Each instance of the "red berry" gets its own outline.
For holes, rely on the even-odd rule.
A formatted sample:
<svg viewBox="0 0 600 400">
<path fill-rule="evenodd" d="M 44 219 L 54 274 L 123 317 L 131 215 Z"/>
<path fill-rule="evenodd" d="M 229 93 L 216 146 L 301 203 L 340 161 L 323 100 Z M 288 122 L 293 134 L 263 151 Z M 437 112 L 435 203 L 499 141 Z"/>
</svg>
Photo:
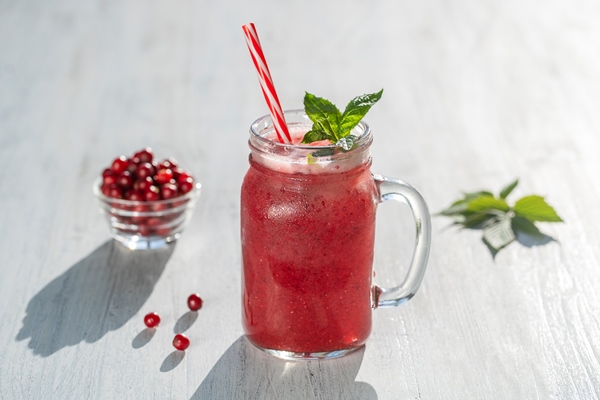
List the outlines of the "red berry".
<svg viewBox="0 0 600 400">
<path fill-rule="evenodd" d="M 166 200 L 169 199 L 176 197 L 179 195 L 179 191 L 176 185 L 172 183 L 168 183 L 161 186 L 161 195 L 162 199 Z"/>
<path fill-rule="evenodd" d="M 111 185 L 117 185 L 115 184 L 103 184 L 101 187 L 101 191 L 103 195 L 108 197 L 109 195 Z"/>
<path fill-rule="evenodd" d="M 148 314 L 144 317 L 144 321 L 145 325 L 149 328 L 153 328 L 159 325 L 160 322 L 160 318 L 158 314 L 154 312 Z M 188 341 L 188 346 L 189 344 L 189 339 Z"/>
<path fill-rule="evenodd" d="M 181 172 L 180 172 L 178 177 L 177 178 L 178 183 L 180 183 L 188 178 L 192 178 L 193 180 L 193 176 L 189 172 L 185 171 Z"/>
<path fill-rule="evenodd" d="M 121 188 L 116 184 L 111 184 L 113 185 L 108 185 L 107 192 L 107 196 L 113 198 L 120 199 L 123 197 L 123 193 Z"/>
<path fill-rule="evenodd" d="M 145 201 L 156 201 L 160 200 L 160 192 L 157 186 L 151 185 L 144 193 L 144 197 Z"/>
<path fill-rule="evenodd" d="M 120 186 L 124 188 L 128 188 L 132 187 L 133 183 L 133 178 L 131 174 L 128 170 L 122 172 L 118 175 L 116 179 L 116 183 Z"/>
<path fill-rule="evenodd" d="M 135 174 L 137 168 L 140 163 L 140 159 L 137 157 L 133 157 L 135 158 L 128 159 L 128 164 L 127 169 L 130 173 Z"/>
<path fill-rule="evenodd" d="M 139 234 L 141 236 L 149 236 L 150 234 L 150 229 L 148 226 L 144 225 L 139 225 L 138 227 L 137 234 Z"/>
<path fill-rule="evenodd" d="M 203 302 L 202 298 L 197 294 L 193 294 L 188 297 L 187 303 L 188 303 L 189 310 L 196 311 L 202 308 Z"/>
<path fill-rule="evenodd" d="M 148 147 L 144 149 L 136 153 L 135 153 L 134 157 L 136 157 L 140 159 L 141 163 L 151 163 L 153 159 L 153 153 L 151 148 Z"/>
<path fill-rule="evenodd" d="M 115 174 L 113 170 L 109 168 L 107 168 L 102 171 L 103 184 L 111 184 L 116 183 L 116 178 L 117 174 Z"/>
<path fill-rule="evenodd" d="M 128 166 L 128 161 L 126 157 L 125 156 L 121 156 L 119 157 L 113 161 L 111 168 L 114 172 L 118 174 L 126 170 Z"/>
<path fill-rule="evenodd" d="M 189 177 L 184 180 L 180 181 L 179 182 L 179 189 L 181 193 L 181 194 L 185 194 L 191 191 L 194 187 L 194 182 L 193 178 Z"/>
<path fill-rule="evenodd" d="M 135 201 L 143 201 L 144 199 L 142 192 L 135 190 L 130 190 L 126 192 L 124 197 L 126 200 Z"/>
<path fill-rule="evenodd" d="M 173 173 L 171 169 L 167 168 L 159 168 L 154 179 L 157 183 L 161 184 L 165 184 L 169 182 L 173 177 Z"/>
<path fill-rule="evenodd" d="M 151 177 L 147 177 L 143 179 L 139 179 L 134 182 L 133 188 L 142 192 L 145 192 L 148 188 L 154 184 L 153 180 Z"/>
<path fill-rule="evenodd" d="M 147 177 L 151 177 L 155 174 L 155 170 L 151 163 L 147 162 L 145 163 L 141 163 L 138 167 L 137 165 L 136 174 L 139 179 L 143 179 Z"/>
<path fill-rule="evenodd" d="M 173 346 L 178 350 L 182 351 L 186 350 L 189 346 L 190 345 L 190 341 L 188 337 L 183 334 L 176 334 L 173 340 Z"/>
</svg>

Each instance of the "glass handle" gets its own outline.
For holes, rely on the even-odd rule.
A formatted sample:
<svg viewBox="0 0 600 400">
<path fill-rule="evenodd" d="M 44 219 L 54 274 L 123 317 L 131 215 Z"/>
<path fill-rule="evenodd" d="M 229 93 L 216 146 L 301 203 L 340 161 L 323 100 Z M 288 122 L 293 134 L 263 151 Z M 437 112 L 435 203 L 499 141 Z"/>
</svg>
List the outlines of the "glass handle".
<svg viewBox="0 0 600 400">
<path fill-rule="evenodd" d="M 408 204 L 412 211 L 416 226 L 416 236 L 414 253 L 406 276 L 401 284 L 392 288 L 380 288 L 374 285 L 373 290 L 374 307 L 394 307 L 404 303 L 411 299 L 417 291 L 424 276 L 428 259 L 431 241 L 431 222 L 427 204 L 419 192 L 412 186 L 398 179 L 377 175 L 373 175 L 378 190 L 380 203 L 390 200 L 394 200 Z"/>
</svg>

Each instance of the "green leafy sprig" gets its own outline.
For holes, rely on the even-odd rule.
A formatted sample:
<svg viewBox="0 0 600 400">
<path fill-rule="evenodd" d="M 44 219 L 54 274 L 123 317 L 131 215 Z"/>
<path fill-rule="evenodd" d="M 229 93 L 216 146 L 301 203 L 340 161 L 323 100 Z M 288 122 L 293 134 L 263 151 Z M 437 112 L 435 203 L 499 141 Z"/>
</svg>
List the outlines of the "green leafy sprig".
<svg viewBox="0 0 600 400">
<path fill-rule="evenodd" d="M 483 240 L 494 256 L 503 248 L 517 239 L 518 235 L 525 235 L 539 241 L 549 237 L 543 234 L 534 223 L 539 222 L 563 222 L 554 209 L 540 195 L 531 195 L 523 197 L 510 206 L 506 200 L 507 196 L 515 189 L 518 184 L 518 179 L 501 189 L 498 198 L 488 191 L 480 191 L 469 193 L 465 193 L 463 198 L 456 201 L 438 214 L 454 218 L 454 224 L 469 229 L 483 229 Z"/>
<path fill-rule="evenodd" d="M 307 115 L 313 123 L 311 130 L 305 134 L 302 143 L 311 143 L 317 141 L 328 140 L 333 144 L 347 150 L 351 149 L 358 137 L 351 135 L 352 128 L 356 127 L 372 106 L 382 97 L 383 89 L 376 93 L 358 96 L 349 102 L 343 113 L 332 103 L 328 100 L 316 96 L 307 92 L 305 93 L 304 102 L 305 111 Z"/>
</svg>

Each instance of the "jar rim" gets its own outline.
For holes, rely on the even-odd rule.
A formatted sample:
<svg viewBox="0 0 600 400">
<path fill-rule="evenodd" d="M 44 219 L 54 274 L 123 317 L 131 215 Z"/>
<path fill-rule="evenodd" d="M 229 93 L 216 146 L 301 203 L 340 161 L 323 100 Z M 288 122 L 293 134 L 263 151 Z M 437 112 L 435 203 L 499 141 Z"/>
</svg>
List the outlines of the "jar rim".
<svg viewBox="0 0 600 400">
<path fill-rule="evenodd" d="M 292 149 L 310 151 L 330 149 L 332 150 L 340 147 L 334 144 L 323 146 L 312 146 L 304 144 L 300 144 L 282 143 L 269 139 L 265 137 L 266 133 L 272 132 L 274 128 L 271 115 L 267 114 L 255 120 L 250 127 L 250 140 L 256 140 L 263 145 L 272 146 L 277 149 Z M 372 142 L 372 135 L 371 130 L 368 124 L 361 120 L 353 130 L 359 129 L 362 133 L 354 143 L 356 146 L 347 151 L 350 152 L 358 148 L 368 145 Z M 303 109 L 293 109 L 284 111 L 284 116 L 303 116 L 306 123 L 312 123 Z M 265 127 L 258 128 L 265 123 Z M 296 122 L 292 124 L 301 124 Z M 288 126 L 291 124 L 288 122 Z"/>
</svg>

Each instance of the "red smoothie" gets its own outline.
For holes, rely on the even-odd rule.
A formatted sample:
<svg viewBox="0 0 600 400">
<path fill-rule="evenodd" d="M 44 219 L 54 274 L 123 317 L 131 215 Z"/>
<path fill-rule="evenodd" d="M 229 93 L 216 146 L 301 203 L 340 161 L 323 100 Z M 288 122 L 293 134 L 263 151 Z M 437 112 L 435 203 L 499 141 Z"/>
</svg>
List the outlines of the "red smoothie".
<svg viewBox="0 0 600 400">
<path fill-rule="evenodd" d="M 257 161 L 256 157 L 251 156 L 249 169 L 244 180 L 241 193 L 241 232 L 243 267 L 243 326 L 249 340 L 261 348 L 299 353 L 317 353 L 356 348 L 364 343 L 370 334 L 372 306 L 371 295 L 377 190 L 370 172 L 370 160 L 339 169 L 334 164 L 321 170 L 308 168 L 300 172 Z"/>
</svg>

